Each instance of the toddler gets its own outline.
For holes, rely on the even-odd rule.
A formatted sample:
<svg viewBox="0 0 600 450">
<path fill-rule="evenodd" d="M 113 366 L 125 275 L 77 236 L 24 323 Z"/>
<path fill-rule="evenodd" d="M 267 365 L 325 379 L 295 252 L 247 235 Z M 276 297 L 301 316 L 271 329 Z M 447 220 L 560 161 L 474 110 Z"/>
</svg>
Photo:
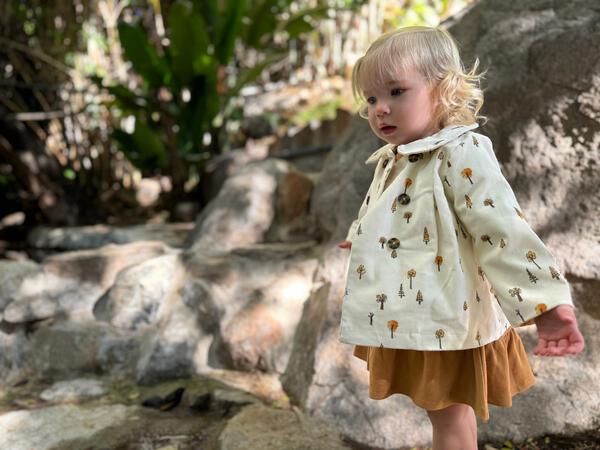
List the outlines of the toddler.
<svg viewBox="0 0 600 450">
<path fill-rule="evenodd" d="M 372 132 L 387 143 L 368 158 L 366 164 L 376 164 L 373 179 L 345 240 L 337 246 L 351 250 L 341 318 L 340 341 L 354 345 L 353 355 L 366 361 L 369 372 L 369 397 L 380 400 L 398 392 L 409 396 L 415 404 L 426 410 L 433 427 L 433 450 L 477 450 L 476 416 L 489 421 L 488 404 L 510 407 L 514 395 L 531 387 L 535 380 L 516 327 L 535 323 L 538 338 L 533 354 L 549 356 L 576 355 L 584 349 L 584 340 L 577 326 L 569 285 L 561 273 L 555 259 L 527 222 L 511 188 L 502 174 L 489 137 L 476 131 L 484 94 L 478 86 L 482 74 L 476 75 L 478 59 L 469 73 L 464 71 L 455 40 L 441 27 L 410 26 L 389 32 L 376 39 L 355 65 L 352 74 L 353 95 L 360 103 L 360 116 L 367 119 Z"/>
</svg>

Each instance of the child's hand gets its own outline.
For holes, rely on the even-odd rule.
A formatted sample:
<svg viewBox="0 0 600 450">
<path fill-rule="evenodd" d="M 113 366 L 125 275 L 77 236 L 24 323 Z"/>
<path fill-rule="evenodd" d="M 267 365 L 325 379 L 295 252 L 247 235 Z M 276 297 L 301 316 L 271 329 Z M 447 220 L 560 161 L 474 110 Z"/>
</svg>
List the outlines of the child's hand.
<svg viewBox="0 0 600 450">
<path fill-rule="evenodd" d="M 350 249 L 352 245 L 352 242 L 350 241 L 346 241 L 346 240 L 339 244 L 338 243 L 338 247 L 342 248 L 346 248 Z"/>
<path fill-rule="evenodd" d="M 537 345 L 533 350 L 533 354 L 537 355 L 552 356 L 572 355 L 580 353 L 584 347 L 584 339 L 578 328 L 573 308 L 569 305 L 559 305 L 540 315 L 534 319 L 537 328 L 539 341 Z"/>
</svg>

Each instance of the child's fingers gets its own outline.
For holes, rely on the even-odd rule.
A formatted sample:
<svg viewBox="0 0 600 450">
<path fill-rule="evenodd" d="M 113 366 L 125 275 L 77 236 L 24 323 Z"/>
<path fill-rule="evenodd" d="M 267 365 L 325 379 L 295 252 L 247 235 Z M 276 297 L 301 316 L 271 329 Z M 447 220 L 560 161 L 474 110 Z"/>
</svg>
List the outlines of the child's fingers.
<svg viewBox="0 0 600 450">
<path fill-rule="evenodd" d="M 545 351 L 547 347 L 546 342 L 546 340 L 542 338 L 539 338 L 536 346 L 533 350 L 533 353 L 537 355 L 541 355 L 545 354 Z"/>
</svg>

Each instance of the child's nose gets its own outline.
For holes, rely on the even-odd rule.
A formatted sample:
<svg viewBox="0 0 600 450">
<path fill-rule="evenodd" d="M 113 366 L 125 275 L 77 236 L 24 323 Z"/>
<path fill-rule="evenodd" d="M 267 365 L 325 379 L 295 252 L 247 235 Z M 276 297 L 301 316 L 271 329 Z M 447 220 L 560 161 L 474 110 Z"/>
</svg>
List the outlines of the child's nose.
<svg viewBox="0 0 600 450">
<path fill-rule="evenodd" d="M 386 113 L 389 113 L 389 106 L 385 103 L 383 102 L 379 102 L 376 108 L 376 114 L 379 115 Z"/>
</svg>

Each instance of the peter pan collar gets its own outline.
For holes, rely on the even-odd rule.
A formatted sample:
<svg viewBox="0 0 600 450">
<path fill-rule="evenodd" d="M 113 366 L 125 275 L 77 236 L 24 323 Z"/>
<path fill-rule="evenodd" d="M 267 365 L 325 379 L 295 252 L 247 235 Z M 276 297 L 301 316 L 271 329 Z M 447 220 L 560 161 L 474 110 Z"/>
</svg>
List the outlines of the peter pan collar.
<svg viewBox="0 0 600 450">
<path fill-rule="evenodd" d="M 407 144 L 398 145 L 394 144 L 387 144 L 377 150 L 366 160 L 365 164 L 377 163 L 381 158 L 382 161 L 395 157 L 396 151 L 403 155 L 407 155 L 432 150 L 441 146 L 458 137 L 468 131 L 479 127 L 478 123 L 474 123 L 467 125 L 450 125 L 431 135 L 411 142 Z"/>
<path fill-rule="evenodd" d="M 375 169 L 372 183 L 371 198 L 374 200 L 378 199 L 383 192 L 386 181 L 394 164 L 386 164 L 389 160 L 394 161 L 397 152 L 403 155 L 425 152 L 442 146 L 470 130 L 478 127 L 477 122 L 469 125 L 450 125 L 431 135 L 402 145 L 388 144 L 382 147 L 376 151 L 366 160 L 365 164 L 378 163 Z"/>
</svg>

